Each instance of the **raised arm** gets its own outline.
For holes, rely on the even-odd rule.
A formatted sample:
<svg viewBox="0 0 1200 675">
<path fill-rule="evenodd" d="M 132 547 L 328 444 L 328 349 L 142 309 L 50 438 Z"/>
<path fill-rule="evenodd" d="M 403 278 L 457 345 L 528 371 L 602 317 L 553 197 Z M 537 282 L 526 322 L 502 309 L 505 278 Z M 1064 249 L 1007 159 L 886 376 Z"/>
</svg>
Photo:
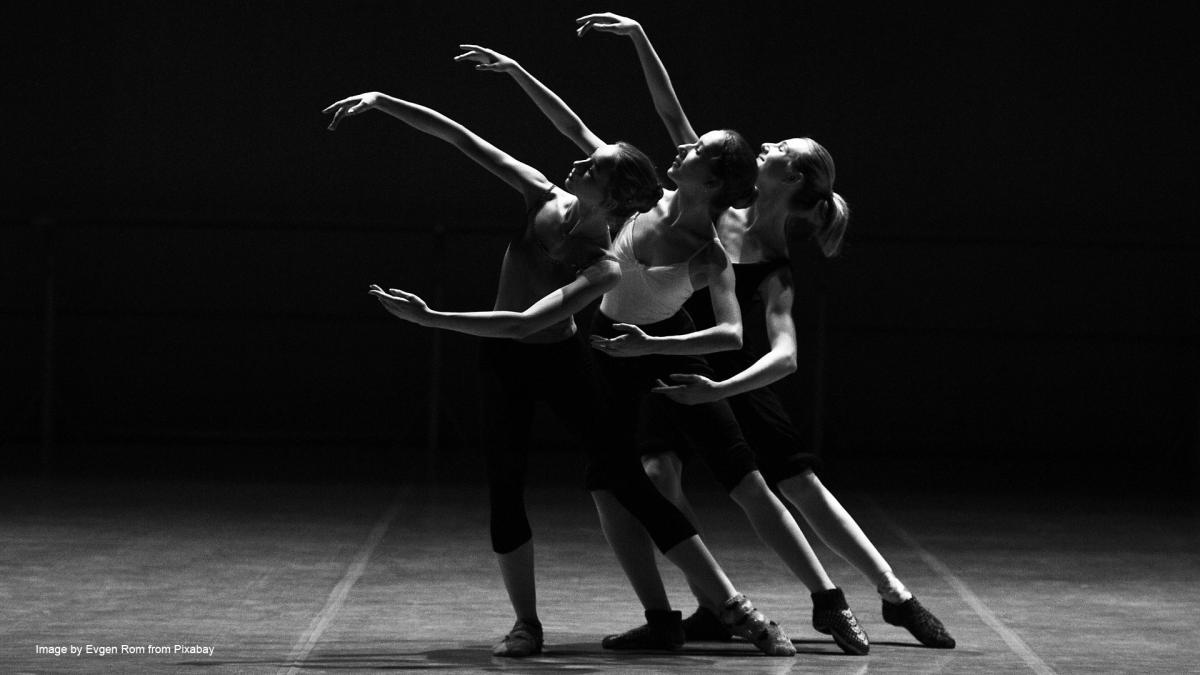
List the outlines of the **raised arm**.
<svg viewBox="0 0 1200 675">
<path fill-rule="evenodd" d="M 475 70 L 506 73 L 513 78 L 561 133 L 573 142 L 583 151 L 589 155 L 605 143 L 590 130 L 562 99 L 528 72 L 516 61 L 493 50 L 476 45 L 464 44 L 459 46 L 465 53 L 455 57 L 455 61 L 468 61 L 476 63 Z"/>
<path fill-rule="evenodd" d="M 765 323 L 771 349 L 744 370 L 722 381 L 714 381 L 699 375 L 691 374 L 671 375 L 672 385 L 654 388 L 655 392 L 664 394 L 677 402 L 691 405 L 709 402 L 748 392 L 772 384 L 796 371 L 797 348 L 795 328 L 791 312 L 794 294 L 790 270 L 785 266 L 780 272 L 765 279 L 760 288 L 765 301 Z"/>
<path fill-rule="evenodd" d="M 322 112 L 333 115 L 327 128 L 333 132 L 343 119 L 375 109 L 380 110 L 423 132 L 437 137 L 453 145 L 473 160 L 521 192 L 528 203 L 553 186 L 542 173 L 505 153 L 453 120 L 432 109 L 377 92 L 369 92 L 337 101 Z"/>
<path fill-rule="evenodd" d="M 597 13 L 578 18 L 577 35 L 582 36 L 591 30 L 628 36 L 632 39 L 657 112 L 664 123 L 675 145 L 697 142 L 698 136 L 689 121 L 680 104 L 666 69 L 639 23 L 632 19 L 610 13 Z"/>
<path fill-rule="evenodd" d="M 424 326 L 450 330 L 475 336 L 520 339 L 567 319 L 617 284 L 620 278 L 619 265 L 614 261 L 605 259 L 586 268 L 570 283 L 553 291 L 522 312 L 504 311 L 458 312 L 440 312 L 429 308 L 419 297 L 398 289 L 384 290 L 378 286 L 371 286 L 369 292 L 377 298 L 387 311 L 397 317 Z"/>
</svg>

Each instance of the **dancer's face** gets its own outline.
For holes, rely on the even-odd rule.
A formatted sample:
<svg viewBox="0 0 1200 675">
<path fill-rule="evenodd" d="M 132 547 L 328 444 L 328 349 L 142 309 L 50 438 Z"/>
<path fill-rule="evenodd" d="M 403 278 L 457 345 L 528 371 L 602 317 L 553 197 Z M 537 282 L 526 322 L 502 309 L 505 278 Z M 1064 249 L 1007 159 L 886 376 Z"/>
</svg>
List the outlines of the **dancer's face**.
<svg viewBox="0 0 1200 675">
<path fill-rule="evenodd" d="M 761 145 L 757 160 L 760 171 L 765 169 L 772 170 L 778 167 L 785 167 L 801 150 L 802 139 L 794 138 L 775 142 L 768 142 Z"/>
<path fill-rule="evenodd" d="M 725 139 L 724 132 L 716 130 L 704 134 L 694 143 L 679 145 L 677 155 L 667 172 L 668 176 L 679 185 L 701 185 L 709 183 L 714 180 L 711 163 L 718 147 Z"/>
<path fill-rule="evenodd" d="M 588 158 L 574 162 L 564 184 L 567 190 L 584 202 L 598 204 L 606 200 L 609 194 L 611 175 L 618 158 L 619 148 L 615 145 L 604 145 L 597 149 Z"/>
<path fill-rule="evenodd" d="M 762 144 L 757 159 L 759 175 L 759 183 L 778 183 L 795 176 L 796 172 L 791 164 L 801 151 L 802 139 L 794 138 L 776 142 L 770 142 Z"/>
</svg>

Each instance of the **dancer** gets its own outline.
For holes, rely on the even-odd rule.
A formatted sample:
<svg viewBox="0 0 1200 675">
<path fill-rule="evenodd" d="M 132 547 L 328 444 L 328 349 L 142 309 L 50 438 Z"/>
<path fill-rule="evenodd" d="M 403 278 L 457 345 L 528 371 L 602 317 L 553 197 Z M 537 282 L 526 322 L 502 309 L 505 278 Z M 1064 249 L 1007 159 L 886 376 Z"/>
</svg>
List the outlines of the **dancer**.
<svg viewBox="0 0 1200 675">
<path fill-rule="evenodd" d="M 884 621 L 908 629 L 924 646 L 953 649 L 955 642 L 941 622 L 915 599 L 854 520 L 818 478 L 819 460 L 812 452 L 804 451 L 800 436 L 774 391 L 767 386 L 796 371 L 796 336 L 791 314 L 793 296 L 788 247 L 788 228 L 809 232 L 827 258 L 839 254 L 850 213 L 845 200 L 833 190 L 836 170 L 830 153 L 810 138 L 795 138 L 775 143 L 764 143 L 757 158 L 759 199 L 747 209 L 728 209 L 719 220 L 718 233 L 734 264 L 738 302 L 744 316 L 763 316 L 770 347 L 765 353 L 747 348 L 710 357 L 717 378 L 684 373 L 672 376 L 673 383 L 655 390 L 680 403 L 691 405 L 728 399 L 766 477 L 797 509 L 826 544 L 867 578 L 880 593 Z M 632 19 L 604 12 L 579 18 L 581 35 L 591 29 L 631 37 L 659 114 L 676 143 L 686 143 L 698 138 L 676 96 L 667 73 L 640 25 Z M 658 486 L 690 516 L 691 510 L 680 488 L 682 463 L 678 455 L 671 452 L 645 458 L 647 469 Z M 702 606 L 685 624 L 690 636 L 729 639 Z M 720 319 L 707 314 L 707 305 L 699 295 L 688 304 L 699 325 L 708 325 Z M 830 633 L 830 613 L 814 607 L 813 627 L 822 633 Z"/>
<path fill-rule="evenodd" d="M 400 290 L 371 289 L 388 311 L 405 320 L 491 338 L 480 347 L 490 413 L 491 441 L 487 452 L 492 543 L 516 617 L 513 629 L 493 648 L 494 655 L 520 657 L 543 651 L 543 628 L 537 613 L 532 535 L 524 508 L 523 481 L 534 399 L 544 398 L 578 435 L 588 455 L 587 481 L 603 523 L 611 510 L 634 514 L 650 532 L 659 550 L 701 588 L 708 599 L 722 605 L 722 619 L 735 634 L 754 640 L 768 622 L 739 594 L 709 553 L 687 519 L 651 485 L 635 458 L 612 450 L 633 444 L 607 422 L 606 402 L 587 349 L 576 329 L 571 315 L 618 281 L 620 269 L 608 254 L 609 228 L 636 210 L 650 207 L 661 192 L 651 162 L 632 145 L 596 143 L 588 158 L 575 163 L 562 190 L 540 173 L 506 154 L 457 123 L 431 109 L 375 92 L 339 100 L 324 110 L 333 114 L 330 131 L 344 118 L 377 109 L 452 144 L 523 194 L 528 209 L 525 227 L 515 232 L 506 252 L 493 312 L 444 313 L 429 309 L 419 297 Z M 646 613 L 670 611 L 670 607 L 649 603 Z"/>
<path fill-rule="evenodd" d="M 637 215 L 619 231 L 613 250 L 622 267 L 622 282 L 606 292 L 592 324 L 593 346 L 602 352 L 598 359 L 613 390 L 613 420 L 633 427 L 646 416 L 639 405 L 659 379 L 682 368 L 694 373 L 713 374 L 699 354 L 740 347 L 741 328 L 729 264 L 715 235 L 712 216 L 733 204 L 747 204 L 754 199 L 756 169 L 753 150 L 737 133 L 719 129 L 681 147 L 669 173 L 679 189 L 665 192 L 657 207 Z M 744 509 L 759 535 L 775 549 L 803 582 L 816 592 L 835 590 L 792 517 L 763 481 L 728 406 L 722 402 L 699 408 L 659 404 L 652 416 L 667 416 L 705 450 L 706 460 L 735 500 Z M 629 518 L 606 527 L 606 534 L 639 595 L 666 600 L 653 554 L 643 529 Z M 684 642 L 680 613 L 647 615 L 647 624 L 604 640 L 603 646 L 615 649 L 667 648 Z M 588 130 L 558 97 L 546 96 L 516 78 L 561 131 L 585 150 L 593 141 Z M 713 311 L 720 319 L 715 327 L 696 331 L 681 306 L 694 289 L 710 285 Z M 839 627 L 842 649 L 863 654 L 868 644 L 848 611 Z M 471 46 L 483 69 L 514 73 L 506 58 L 493 51 Z"/>
</svg>

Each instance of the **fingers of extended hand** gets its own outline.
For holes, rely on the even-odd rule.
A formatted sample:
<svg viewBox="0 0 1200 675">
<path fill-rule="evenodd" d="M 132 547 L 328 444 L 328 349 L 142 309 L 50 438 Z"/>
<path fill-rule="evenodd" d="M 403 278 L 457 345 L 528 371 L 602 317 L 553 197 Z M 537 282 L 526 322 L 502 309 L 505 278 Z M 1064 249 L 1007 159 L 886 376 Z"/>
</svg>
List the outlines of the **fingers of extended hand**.
<svg viewBox="0 0 1200 675">
<path fill-rule="evenodd" d="M 690 384 L 699 384 L 704 381 L 704 377 L 694 374 L 688 374 L 674 374 L 670 375 L 670 379 L 675 382 Z"/>
<path fill-rule="evenodd" d="M 588 22 L 592 22 L 603 19 L 607 20 L 615 18 L 617 15 L 607 12 L 595 13 L 583 16 L 576 19 L 576 23 L 580 24 Z"/>
<path fill-rule="evenodd" d="M 683 385 L 668 385 L 661 379 L 656 379 L 656 386 L 649 390 L 653 393 L 657 393 L 668 394 L 679 391 L 685 388 Z"/>
<path fill-rule="evenodd" d="M 401 305 L 394 300 L 385 296 L 377 296 L 377 299 L 386 311 L 395 316 L 403 318 L 405 317 L 405 313 L 403 311 L 403 305 Z"/>
<path fill-rule="evenodd" d="M 455 57 L 454 61 L 458 62 L 465 61 L 470 61 L 480 63 L 486 63 L 490 60 L 487 55 L 476 51 L 468 51 Z"/>
<path fill-rule="evenodd" d="M 328 130 L 332 131 L 336 130 L 337 126 L 345 115 L 344 108 L 339 107 L 333 112 L 333 117 L 327 127 Z"/>
<path fill-rule="evenodd" d="M 590 336 L 590 346 L 602 352 L 609 352 L 615 345 L 615 341 L 613 340 L 603 338 L 596 336 Z"/>
<path fill-rule="evenodd" d="M 323 114 L 327 114 L 359 98 L 355 96 L 342 99 L 326 107 L 322 112 Z"/>
<path fill-rule="evenodd" d="M 501 61 L 501 55 L 493 50 L 477 45 L 467 44 L 463 44 L 458 47 L 466 51 L 453 59 L 456 61 L 462 61 L 467 60 L 475 62 L 482 65 L 495 65 Z"/>
<path fill-rule="evenodd" d="M 615 323 L 612 325 L 613 329 L 625 334 L 635 336 L 645 336 L 646 334 L 636 325 L 624 323 Z"/>
</svg>

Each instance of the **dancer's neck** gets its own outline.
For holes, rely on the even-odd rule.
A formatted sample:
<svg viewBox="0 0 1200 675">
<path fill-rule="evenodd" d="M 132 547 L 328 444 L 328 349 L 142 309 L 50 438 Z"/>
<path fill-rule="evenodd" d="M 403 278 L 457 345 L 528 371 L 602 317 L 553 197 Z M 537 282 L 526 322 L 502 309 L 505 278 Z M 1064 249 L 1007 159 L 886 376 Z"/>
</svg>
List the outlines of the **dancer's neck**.
<svg viewBox="0 0 1200 675">
<path fill-rule="evenodd" d="M 696 227 L 713 226 L 709 195 L 703 190 L 680 187 L 674 194 L 668 206 L 667 221 L 670 227 Z"/>
</svg>

